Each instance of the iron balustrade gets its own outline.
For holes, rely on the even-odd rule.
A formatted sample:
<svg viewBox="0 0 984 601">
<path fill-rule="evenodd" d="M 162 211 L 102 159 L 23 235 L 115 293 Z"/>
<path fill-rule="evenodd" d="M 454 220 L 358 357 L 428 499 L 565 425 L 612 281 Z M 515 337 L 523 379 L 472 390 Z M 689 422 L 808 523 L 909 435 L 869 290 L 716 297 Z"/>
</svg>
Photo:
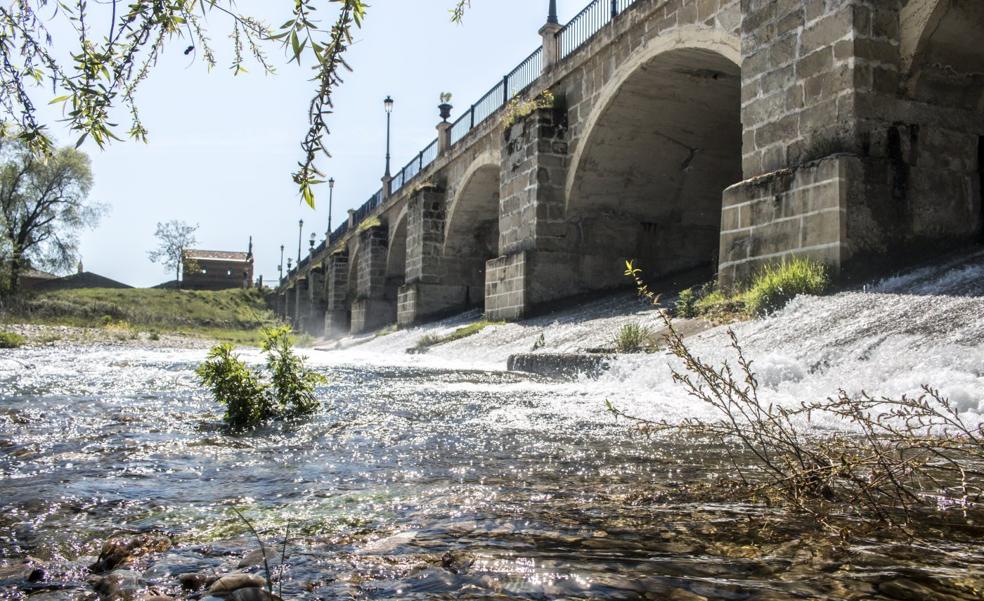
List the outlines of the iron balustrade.
<svg viewBox="0 0 984 601">
<path fill-rule="evenodd" d="M 478 101 L 467 109 L 452 125 L 450 131 L 450 143 L 455 144 L 514 98 L 528 90 L 539 78 L 543 70 L 543 50 L 542 45 L 505 76 Z M 556 38 L 562 60 L 578 50 L 618 16 L 640 0 L 593 0 L 558 32 Z M 436 139 L 396 174 L 391 181 L 390 193 L 395 193 L 421 173 L 438 158 L 438 143 Z M 367 218 L 383 203 L 383 190 L 379 190 L 354 213 L 352 224 L 357 226 Z M 331 240 L 337 242 L 350 230 L 349 222 L 345 221 L 331 234 Z M 288 277 L 298 270 L 288 272 Z"/>
<path fill-rule="evenodd" d="M 339 226 L 336 229 L 331 235 L 331 240 L 338 240 L 348 232 L 349 225 L 347 220 Z"/>
<path fill-rule="evenodd" d="M 506 87 L 506 99 L 514 98 L 528 89 L 540 76 L 543 70 L 543 50 L 542 46 L 536 50 L 509 74 L 505 77 Z"/>
<path fill-rule="evenodd" d="M 421 171 L 427 167 L 437 159 L 439 152 L 439 147 L 438 140 L 435 139 L 430 145 L 421 152 Z"/>
<path fill-rule="evenodd" d="M 612 0 L 594 0 L 560 30 L 557 35 L 558 43 L 560 47 L 560 57 L 565 58 L 577 50 L 613 19 Z"/>
<path fill-rule="evenodd" d="M 452 145 L 461 140 L 472 128 L 473 111 L 471 108 L 459 118 L 459 119 L 452 124 L 450 135 L 450 140 Z"/>
</svg>

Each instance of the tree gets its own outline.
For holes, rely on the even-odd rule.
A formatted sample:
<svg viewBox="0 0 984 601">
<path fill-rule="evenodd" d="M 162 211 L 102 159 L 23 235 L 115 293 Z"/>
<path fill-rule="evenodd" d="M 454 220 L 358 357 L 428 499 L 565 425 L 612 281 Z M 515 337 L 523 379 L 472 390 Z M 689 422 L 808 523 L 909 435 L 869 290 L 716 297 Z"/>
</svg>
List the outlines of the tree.
<svg viewBox="0 0 984 601">
<path fill-rule="evenodd" d="M 21 273 L 26 266 L 34 266 L 56 271 L 68 269 L 76 263 L 78 255 L 78 234 L 83 228 L 96 226 L 104 210 L 102 206 L 88 201 L 92 178 L 89 159 L 84 153 L 72 148 L 56 149 L 47 159 L 35 155 L 19 140 L 0 136 L 0 220 L 2 224 L 2 243 L 0 247 L 7 272 L 6 289 L 12 294 L 18 292 Z"/>
<path fill-rule="evenodd" d="M 231 67 L 235 76 L 245 72 L 246 55 L 250 57 L 268 73 L 275 71 L 266 54 L 269 44 L 281 45 L 290 61 L 300 65 L 304 57 L 315 60 L 314 93 L 308 112 L 309 129 L 301 144 L 303 156 L 293 176 L 305 201 L 314 207 L 313 186 L 324 178 L 315 161 L 328 153 L 324 139 L 328 131 L 325 119 L 332 111 L 332 92 L 341 83 L 340 72 L 350 69 L 342 58 L 352 40 L 352 31 L 361 27 L 368 5 L 362 0 L 278 0 L 290 15 L 279 27 L 271 28 L 255 17 L 239 11 L 234 0 L 196 0 L 138 1 L 108 0 L 90 5 L 87 0 L 64 1 L 40 0 L 18 0 L 0 8 L 0 105 L 3 109 L 0 126 L 17 123 L 21 140 L 37 153 L 49 153 L 53 145 L 44 125 L 37 120 L 35 90 L 54 90 L 55 97 L 41 100 L 64 104 L 69 128 L 80 135 L 77 146 L 88 138 L 101 147 L 120 136 L 113 122 L 114 108 L 129 112 L 129 138 L 146 141 L 148 133 L 140 118 L 136 98 L 139 86 L 150 74 L 169 42 L 183 43 L 185 55 L 199 56 L 211 68 L 216 64 L 205 23 L 211 16 L 225 17 L 235 53 Z M 50 25 L 55 19 L 65 20 L 77 39 L 55 41 Z M 452 20 L 459 23 L 470 0 L 456 0 L 451 11 Z M 325 23 L 316 11 L 337 5 L 337 14 Z"/>
<path fill-rule="evenodd" d="M 185 250 L 196 243 L 195 234 L 199 226 L 197 224 L 193 226 L 177 220 L 173 220 L 166 223 L 158 223 L 155 235 L 159 242 L 158 248 L 147 253 L 152 262 L 162 264 L 168 271 L 174 270 L 176 283 L 180 282 L 181 269 L 183 265 L 183 255 Z"/>
</svg>

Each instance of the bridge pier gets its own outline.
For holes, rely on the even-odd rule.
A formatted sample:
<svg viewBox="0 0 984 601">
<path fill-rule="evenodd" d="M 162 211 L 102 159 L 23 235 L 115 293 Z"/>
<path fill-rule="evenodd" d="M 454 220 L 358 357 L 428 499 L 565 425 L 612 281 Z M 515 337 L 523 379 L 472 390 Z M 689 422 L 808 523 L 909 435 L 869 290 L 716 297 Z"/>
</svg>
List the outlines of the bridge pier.
<svg viewBox="0 0 984 601">
<path fill-rule="evenodd" d="M 379 225 L 365 229 L 359 233 L 359 250 L 356 260 L 356 293 L 351 309 L 351 333 L 361 333 L 381 328 L 396 321 L 396 299 L 387 298 L 386 276 L 388 248 L 388 229 L 384 226 Z"/>
<path fill-rule="evenodd" d="M 297 282 L 295 293 L 295 308 L 292 323 L 293 327 L 298 331 L 305 331 L 306 322 L 307 322 L 311 306 L 309 289 L 310 281 L 310 274 L 304 274 Z"/>
<path fill-rule="evenodd" d="M 289 324 L 293 324 L 293 316 L 295 315 L 296 305 L 295 295 L 296 293 L 296 282 L 291 281 L 285 289 L 283 297 L 284 298 L 283 311 L 282 315 L 285 323 Z"/>
<path fill-rule="evenodd" d="M 349 259 L 347 254 L 337 253 L 329 256 L 326 262 L 325 283 L 326 296 L 324 321 L 323 326 L 325 335 L 329 337 L 337 337 L 348 333 L 351 327 L 348 303 L 349 289 Z"/>
<path fill-rule="evenodd" d="M 325 280 L 322 266 L 313 266 L 309 274 L 308 300 L 308 310 L 304 317 L 303 331 L 315 337 L 320 337 L 324 335 L 325 315 Z"/>
<path fill-rule="evenodd" d="M 506 130 L 502 156 L 504 171 L 502 176 L 499 223 L 499 248 L 502 255 L 486 262 L 485 295 L 485 314 L 491 320 L 515 320 L 526 316 L 534 306 L 578 293 L 575 273 L 578 257 L 569 250 L 564 202 L 564 183 L 567 172 L 566 116 L 561 110 L 540 109 Z"/>
<path fill-rule="evenodd" d="M 408 200 L 407 213 L 407 240 L 406 283 L 399 289 L 398 308 L 398 325 L 407 326 L 427 319 L 437 317 L 467 306 L 468 286 L 461 284 L 448 284 L 451 277 L 448 267 L 450 258 L 444 255 L 446 216 L 446 191 L 433 186 L 420 189 Z"/>
</svg>

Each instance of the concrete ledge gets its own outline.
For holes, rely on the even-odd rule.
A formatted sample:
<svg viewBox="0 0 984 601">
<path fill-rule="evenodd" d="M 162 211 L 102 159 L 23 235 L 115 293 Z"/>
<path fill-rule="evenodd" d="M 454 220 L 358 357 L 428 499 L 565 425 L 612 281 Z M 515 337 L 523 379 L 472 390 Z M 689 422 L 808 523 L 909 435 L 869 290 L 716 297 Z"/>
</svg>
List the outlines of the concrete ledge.
<svg viewBox="0 0 984 601">
<path fill-rule="evenodd" d="M 558 379 L 573 380 L 582 375 L 591 378 L 596 378 L 609 368 L 610 355 L 594 354 L 554 354 L 538 353 L 536 354 L 518 354 L 510 356 L 507 363 L 508 370 L 535 374 Z"/>
</svg>

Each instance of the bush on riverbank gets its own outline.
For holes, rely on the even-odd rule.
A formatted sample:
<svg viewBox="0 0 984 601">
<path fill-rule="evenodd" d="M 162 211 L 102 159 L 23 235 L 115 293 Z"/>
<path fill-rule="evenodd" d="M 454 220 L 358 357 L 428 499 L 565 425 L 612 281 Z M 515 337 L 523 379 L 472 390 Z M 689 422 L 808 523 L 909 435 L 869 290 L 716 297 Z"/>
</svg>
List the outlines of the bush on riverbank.
<svg viewBox="0 0 984 601">
<path fill-rule="evenodd" d="M 0 349 L 12 349 L 21 347 L 26 343 L 26 339 L 21 335 L 11 332 L 0 332 Z"/>
<path fill-rule="evenodd" d="M 744 288 L 729 296 L 712 284 L 706 284 L 699 288 L 689 288 L 681 292 L 674 306 L 676 316 L 684 318 L 704 317 L 720 321 L 767 315 L 780 309 L 799 294 L 819 295 L 825 292 L 830 286 L 829 272 L 825 265 L 815 260 L 803 258 L 794 258 L 780 263 L 767 265 L 758 271 L 750 283 Z"/>
<path fill-rule="evenodd" d="M 150 289 L 77 289 L 54 291 L 22 298 L 7 310 L 4 316 L 5 321 L 37 324 L 100 328 L 123 324 L 132 329 L 198 335 L 236 342 L 257 343 L 261 341 L 259 330 L 277 325 L 277 319 L 267 304 L 262 292 L 255 290 L 198 291 Z"/>
<path fill-rule="evenodd" d="M 211 350 L 206 360 L 196 371 L 202 384 L 209 388 L 216 401 L 226 406 L 224 421 L 231 431 L 241 431 L 252 429 L 273 419 L 296 419 L 315 413 L 321 406 L 314 393 L 317 385 L 326 382 L 323 376 L 306 368 L 302 359 L 294 353 L 289 328 L 265 330 L 262 349 L 267 355 L 266 369 L 269 375 L 250 368 L 235 355 L 232 345 L 222 343 Z"/>
</svg>

